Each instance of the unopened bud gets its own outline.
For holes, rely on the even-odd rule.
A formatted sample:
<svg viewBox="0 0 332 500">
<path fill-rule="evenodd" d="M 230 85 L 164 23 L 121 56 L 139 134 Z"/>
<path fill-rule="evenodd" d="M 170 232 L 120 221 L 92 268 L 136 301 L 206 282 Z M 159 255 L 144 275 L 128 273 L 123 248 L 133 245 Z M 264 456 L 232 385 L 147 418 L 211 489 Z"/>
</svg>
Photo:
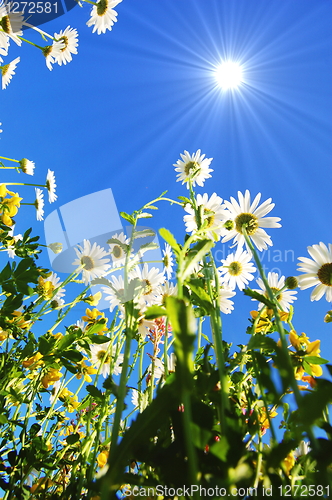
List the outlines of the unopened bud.
<svg viewBox="0 0 332 500">
<path fill-rule="evenodd" d="M 297 288 L 298 286 L 298 281 L 296 277 L 292 276 L 285 278 L 285 285 L 288 289 L 292 290 Z"/>
<path fill-rule="evenodd" d="M 332 310 L 331 310 L 329 311 L 328 311 L 324 318 L 324 322 L 328 323 L 332 322 Z"/>
<path fill-rule="evenodd" d="M 56 254 L 61 253 L 63 248 L 63 247 L 62 243 L 56 242 L 48 245 L 48 249 L 49 248 Z"/>
</svg>

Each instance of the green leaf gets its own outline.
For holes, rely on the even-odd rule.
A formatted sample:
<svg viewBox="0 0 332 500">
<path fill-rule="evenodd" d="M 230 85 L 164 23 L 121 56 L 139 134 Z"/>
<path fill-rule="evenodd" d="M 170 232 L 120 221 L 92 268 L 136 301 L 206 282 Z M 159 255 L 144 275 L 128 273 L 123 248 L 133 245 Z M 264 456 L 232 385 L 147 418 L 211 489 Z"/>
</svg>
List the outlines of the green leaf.
<svg viewBox="0 0 332 500">
<path fill-rule="evenodd" d="M 151 229 L 142 229 L 144 230 L 139 230 L 134 232 L 134 234 L 133 238 L 135 239 L 149 237 L 154 238 L 156 235 L 155 231 L 154 231 Z"/>
<path fill-rule="evenodd" d="M 78 433 L 74 433 L 76 434 L 72 434 L 66 437 L 66 440 L 67 444 L 71 445 L 74 444 L 80 440 L 80 434 Z"/>
<path fill-rule="evenodd" d="M 325 364 L 329 362 L 329 361 L 317 356 L 305 356 L 305 358 L 304 358 L 307 363 L 314 364 Z"/>
<path fill-rule="evenodd" d="M 111 339 L 102 335 L 101 335 L 91 334 L 93 335 L 89 335 L 89 337 L 92 343 L 95 344 L 101 344 L 106 343 L 110 341 L 111 341 Z"/>
<path fill-rule="evenodd" d="M 152 320 L 163 316 L 167 316 L 167 312 L 165 308 L 160 306 L 154 305 L 152 305 L 146 310 L 144 315 L 147 320 Z"/>
<path fill-rule="evenodd" d="M 4 414 L 0 414 L 0 424 L 4 424 L 8 423 L 8 419 L 7 418 Z"/>
<path fill-rule="evenodd" d="M 153 216 L 153 215 L 147 212 L 143 212 L 137 215 L 137 217 L 138 219 L 143 218 L 152 218 Z"/>
<path fill-rule="evenodd" d="M 175 352 L 177 359 L 176 374 L 177 380 L 181 386 L 191 390 L 192 382 L 192 378 L 193 364 L 192 353 L 194 346 L 196 322 L 190 303 L 184 300 L 169 295 L 166 299 L 166 307 L 169 319 L 172 325 L 173 333 L 175 340 L 174 344 L 175 348 Z"/>
<path fill-rule="evenodd" d="M 271 338 L 264 335 L 263 335 L 256 334 L 251 337 L 249 342 L 248 345 L 248 350 L 251 350 L 265 348 L 271 350 L 275 350 L 277 345 L 277 343 Z"/>
<path fill-rule="evenodd" d="M 128 221 L 131 225 L 135 225 L 135 219 L 130 215 L 125 212 L 120 212 L 120 216 L 124 219 Z"/>
<path fill-rule="evenodd" d="M 264 303 L 269 309 L 273 309 L 273 305 L 271 301 L 263 295 L 255 291 L 250 289 L 251 288 L 247 288 L 243 290 L 244 294 L 251 297 L 260 302 Z"/>
<path fill-rule="evenodd" d="M 87 331 L 88 336 L 89 335 L 100 332 L 104 327 L 106 323 L 106 319 L 104 318 L 102 318 L 95 323 L 91 325 Z"/>
<path fill-rule="evenodd" d="M 100 390 L 96 387 L 93 385 L 87 385 L 86 388 L 87 392 L 95 399 L 103 402 L 104 396 Z"/>
<path fill-rule="evenodd" d="M 178 196 L 178 198 L 181 202 L 182 201 L 187 204 L 191 204 L 191 200 L 189 198 L 182 196 Z"/>
<path fill-rule="evenodd" d="M 51 350 L 54 344 L 54 341 L 48 340 L 43 336 L 39 338 L 39 344 L 38 351 L 43 355 L 44 355 L 48 354 Z"/>
<path fill-rule="evenodd" d="M 227 458 L 227 454 L 230 447 L 230 446 L 227 440 L 226 436 L 221 436 L 220 441 L 219 441 L 215 443 L 211 446 L 209 451 L 223 462 L 226 462 Z"/>
<path fill-rule="evenodd" d="M 83 359 L 83 355 L 78 351 L 74 350 L 68 350 L 61 353 L 61 357 L 69 360 L 74 362 L 78 362 L 82 360 Z"/>
<path fill-rule="evenodd" d="M 213 308 L 213 306 L 211 298 L 209 295 L 202 286 L 200 286 L 201 281 L 197 280 L 191 280 L 187 283 L 190 288 L 195 296 L 195 304 L 202 307 L 206 312 L 211 313 Z"/>
<path fill-rule="evenodd" d="M 195 446 L 200 449 L 203 450 L 213 436 L 212 432 L 203 428 L 199 425 L 195 424 L 194 422 L 190 422 L 190 430 L 191 438 Z"/>
<path fill-rule="evenodd" d="M 1 272 L 0 275 L 0 283 L 1 283 L 9 279 L 12 271 L 11 266 L 9 262 L 7 264 Z"/>
<path fill-rule="evenodd" d="M 159 231 L 160 236 L 169 244 L 177 256 L 180 252 L 180 247 L 172 233 L 165 228 L 161 228 Z"/>
<path fill-rule="evenodd" d="M 210 240 L 200 240 L 195 246 L 191 248 L 187 255 L 185 259 L 183 272 L 182 273 L 182 280 L 186 279 L 194 270 L 194 268 L 198 262 L 202 260 L 203 258 L 210 250 L 214 246 L 214 242 Z"/>
<path fill-rule="evenodd" d="M 57 348 L 60 352 L 61 351 L 73 344 L 77 337 L 76 334 L 72 333 L 73 334 L 67 334 L 62 337 L 57 346 Z"/>
</svg>

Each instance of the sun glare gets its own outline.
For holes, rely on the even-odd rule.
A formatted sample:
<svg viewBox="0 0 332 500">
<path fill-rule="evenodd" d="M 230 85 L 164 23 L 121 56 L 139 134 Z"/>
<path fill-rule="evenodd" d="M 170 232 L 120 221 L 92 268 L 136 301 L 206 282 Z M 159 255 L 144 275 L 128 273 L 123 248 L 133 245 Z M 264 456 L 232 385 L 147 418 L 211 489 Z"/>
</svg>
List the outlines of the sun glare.
<svg viewBox="0 0 332 500">
<path fill-rule="evenodd" d="M 238 63 L 231 61 L 224 61 L 216 70 L 216 78 L 219 86 L 224 90 L 233 89 L 237 88 L 243 81 L 243 74 L 242 67 Z"/>
</svg>

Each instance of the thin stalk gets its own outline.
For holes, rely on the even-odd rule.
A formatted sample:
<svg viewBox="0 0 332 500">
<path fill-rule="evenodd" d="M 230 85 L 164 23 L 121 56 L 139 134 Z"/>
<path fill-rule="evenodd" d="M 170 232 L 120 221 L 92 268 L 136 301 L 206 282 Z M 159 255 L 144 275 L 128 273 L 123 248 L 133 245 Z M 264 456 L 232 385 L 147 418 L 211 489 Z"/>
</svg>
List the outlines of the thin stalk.
<svg viewBox="0 0 332 500">
<path fill-rule="evenodd" d="M 242 233 L 248 246 L 253 254 L 255 262 L 258 268 L 270 301 L 271 301 L 278 331 L 280 336 L 282 350 L 288 365 L 288 371 L 293 374 L 290 381 L 291 387 L 292 387 L 296 403 L 298 407 L 301 405 L 302 397 L 295 378 L 292 364 L 289 355 L 288 347 L 284 330 L 280 317 L 276 298 L 270 287 L 256 250 L 250 238 L 247 233 L 245 225 L 242 228 Z M 316 439 L 311 428 L 309 428 L 307 432 L 313 447 L 316 449 L 317 445 Z"/>
</svg>

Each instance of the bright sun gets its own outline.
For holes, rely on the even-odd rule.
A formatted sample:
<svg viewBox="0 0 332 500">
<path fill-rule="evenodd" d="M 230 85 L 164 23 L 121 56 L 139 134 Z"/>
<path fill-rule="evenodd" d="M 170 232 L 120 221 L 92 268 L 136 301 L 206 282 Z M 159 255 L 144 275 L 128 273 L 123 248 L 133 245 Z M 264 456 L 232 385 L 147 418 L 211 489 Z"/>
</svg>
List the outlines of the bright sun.
<svg viewBox="0 0 332 500">
<path fill-rule="evenodd" d="M 241 67 L 238 63 L 231 61 L 224 61 L 216 70 L 216 78 L 219 86 L 224 90 L 236 88 L 243 82 L 243 72 Z"/>
</svg>

